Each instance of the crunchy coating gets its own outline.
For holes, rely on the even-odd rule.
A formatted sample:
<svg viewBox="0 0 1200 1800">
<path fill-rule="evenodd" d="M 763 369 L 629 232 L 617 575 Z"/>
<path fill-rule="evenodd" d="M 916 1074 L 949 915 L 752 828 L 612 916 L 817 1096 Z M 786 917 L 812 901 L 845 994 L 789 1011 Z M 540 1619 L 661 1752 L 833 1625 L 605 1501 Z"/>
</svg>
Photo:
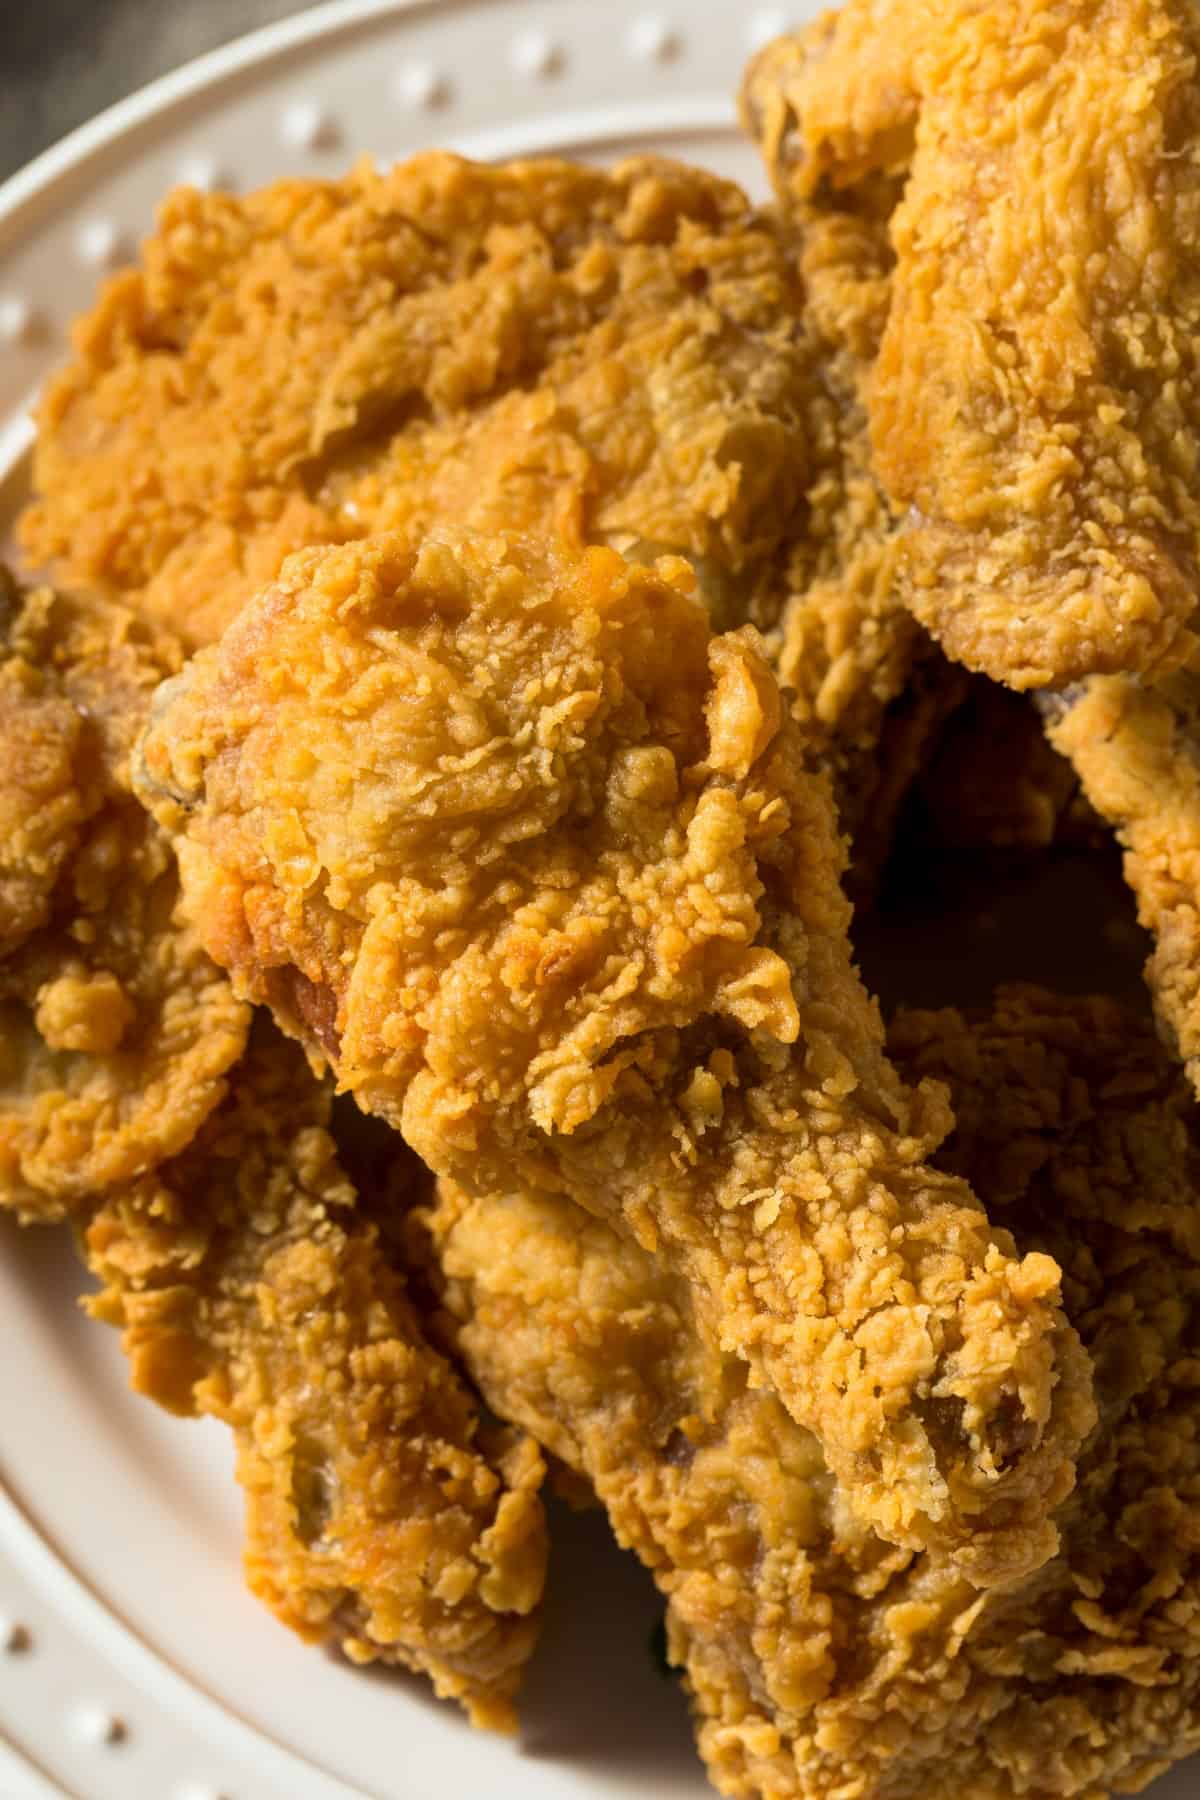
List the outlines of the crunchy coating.
<svg viewBox="0 0 1200 1800">
<path fill-rule="evenodd" d="M 852 845 L 847 887 L 857 903 L 871 898 L 890 849 L 899 813 L 946 717 L 962 699 L 966 678 L 935 649 L 902 602 L 895 528 L 872 469 L 863 391 L 885 316 L 887 249 L 885 229 L 875 218 L 830 222 L 811 210 L 801 217 L 794 209 L 788 220 L 788 241 L 805 292 L 804 317 L 821 371 L 821 396 L 809 411 L 813 469 L 805 528 L 791 539 L 787 564 L 787 597 L 778 627 L 769 638 L 770 655 L 816 764 L 833 778 L 840 819 Z"/>
<path fill-rule="evenodd" d="M 638 1247 L 556 1195 L 471 1196 L 444 1182 L 428 1220 L 445 1271 L 443 1301 L 471 1370 L 496 1411 L 526 1427 L 594 1487 L 621 1541 L 642 1557 L 667 1598 L 668 1642 L 692 1695 L 701 1749 L 715 1784 L 728 1795 L 819 1800 L 1018 1800 L 1096 1800 L 1134 1790 L 1200 1745 L 1200 1543 L 1193 1523 L 1200 1482 L 1193 1399 L 1200 1372 L 1200 1222 L 1195 1104 L 1146 1029 L 1112 1005 L 1017 989 L 1002 993 L 991 1017 L 915 1013 L 899 1018 L 889 1040 L 906 1073 L 948 1081 L 959 1123 L 937 1160 L 971 1180 L 1019 1237 L 1062 1258 L 1068 1309 L 1095 1361 L 1101 1420 L 1082 1456 L 1078 1485 L 1061 1512 L 1059 1553 L 1028 1580 L 979 1596 L 937 1552 L 911 1556 L 880 1541 L 852 1516 L 813 1439 L 710 1344 L 685 1287 Z"/>
<path fill-rule="evenodd" d="M 294 550 L 388 526 L 454 523 L 561 534 L 568 543 L 605 542 L 645 559 L 668 550 L 689 557 L 716 622 L 781 628 L 771 644 L 854 838 L 856 888 L 870 891 L 905 787 L 936 721 L 928 681 L 915 707 L 902 696 L 922 636 L 895 594 L 889 516 L 871 474 L 859 379 L 882 325 L 879 275 L 862 265 L 883 252 L 885 238 L 857 247 L 814 229 L 801 246 L 728 184 L 669 163 L 641 158 L 607 173 L 550 161 L 492 169 L 430 154 L 381 175 L 363 165 L 339 183 L 287 182 L 242 198 L 180 192 L 168 198 L 139 270 L 117 276 L 76 331 L 76 361 L 50 385 L 41 408 L 33 503 L 21 528 L 30 555 L 113 592 L 195 643 L 209 641 Z"/>
<path fill-rule="evenodd" d="M 105 1285 L 88 1310 L 122 1329 L 134 1387 L 178 1414 L 216 1416 L 233 1428 L 246 1509 L 248 1581 L 284 1622 L 307 1638 L 332 1641 L 355 1661 L 389 1660 L 429 1675 L 438 1693 L 462 1700 L 476 1723 L 512 1729 L 511 1698 L 535 1638 L 547 1543 L 538 1492 L 543 1464 L 529 1439 L 501 1433 L 484 1460 L 475 1404 L 447 1362 L 426 1344 L 404 1286 L 360 1215 L 328 1130 L 330 1093 L 309 1074 L 298 1051 L 261 1027 L 228 1097 L 183 1155 L 102 1200 L 82 1237 L 89 1265 Z"/>
<path fill-rule="evenodd" d="M 139 269 L 116 276 L 75 331 L 76 360 L 48 388 L 39 412 L 34 501 L 20 534 L 31 559 L 113 592 L 193 643 L 210 642 L 291 551 L 392 526 L 458 522 L 677 552 L 695 559 L 708 600 L 725 622 L 769 621 L 781 601 L 777 551 L 805 519 L 809 420 L 818 380 L 799 321 L 800 291 L 786 248 L 734 185 L 663 160 L 639 158 L 607 172 L 550 160 L 491 168 L 433 152 L 381 173 L 363 162 L 340 182 L 286 181 L 242 198 L 180 190 L 168 197 Z"/>
<path fill-rule="evenodd" d="M 1200 111 L 1195 69 L 1200 30 L 1191 0 L 949 0 L 934 11 L 911 0 L 854 0 L 798 37 L 771 45 L 747 72 L 742 108 L 786 204 L 860 217 L 894 201 L 887 319 L 869 389 L 876 469 L 903 522 L 907 601 L 952 657 L 1018 687 L 1128 670 L 1165 672 L 1190 655 L 1197 569 L 1200 270 Z"/>
<path fill-rule="evenodd" d="M 1149 688 L 1127 678 L 1096 678 L 1076 688 L 1043 697 L 1041 709 L 1051 743 L 1073 762 L 1089 802 L 1114 828 L 1123 847 L 1125 877 L 1136 898 L 1140 922 L 1152 933 L 1155 945 L 1145 969 L 1158 1018 L 1196 1085 L 1200 1089 L 1200 769 L 1195 748 L 1200 738 L 1200 681 L 1187 670 Z"/>
<path fill-rule="evenodd" d="M 525 1186 L 572 1194 L 685 1273 L 717 1332 L 816 1434 L 853 1504 L 899 1542 L 946 1544 L 981 1585 L 1044 1561 L 1088 1409 L 1086 1369 L 1057 1306 L 1058 1270 L 1049 1258 L 1015 1259 L 964 1185 L 933 1172 L 923 1158 L 946 1124 L 939 1094 L 904 1089 L 884 1057 L 881 1024 L 851 965 L 838 839 L 825 783 L 805 771 L 802 742 L 751 635 L 714 637 L 681 561 L 647 569 L 598 548 L 574 560 L 530 541 L 438 534 L 415 546 L 392 536 L 299 557 L 166 695 L 144 742 L 143 790 L 180 839 L 189 903 L 217 960 L 337 1071 L 340 1084 L 401 1129 L 433 1169 L 479 1189 Z"/>
<path fill-rule="evenodd" d="M 179 879 L 169 842 L 134 799 L 129 786 L 129 754 L 158 682 L 179 666 L 177 649 L 118 606 L 41 589 L 23 596 L 7 584 L 0 650 L 0 721 L 3 725 L 0 777 L 0 1203 L 27 1218 L 58 1218 L 183 1148 L 225 1092 L 226 1074 L 245 1046 L 248 1012 L 204 952 L 195 929 L 176 918 Z"/>
</svg>

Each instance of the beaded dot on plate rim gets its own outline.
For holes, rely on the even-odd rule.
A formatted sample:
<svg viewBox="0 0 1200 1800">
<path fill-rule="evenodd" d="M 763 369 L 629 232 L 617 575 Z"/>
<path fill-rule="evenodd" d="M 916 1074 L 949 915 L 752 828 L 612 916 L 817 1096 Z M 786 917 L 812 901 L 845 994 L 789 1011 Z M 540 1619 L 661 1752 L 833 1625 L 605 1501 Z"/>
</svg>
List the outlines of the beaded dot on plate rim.
<svg viewBox="0 0 1200 1800">
<path fill-rule="evenodd" d="M 395 73 L 391 86 L 392 95 L 401 105 L 424 108 L 434 108 L 446 105 L 451 97 L 451 85 L 448 78 L 430 63 L 417 61 L 403 64 Z"/>
<path fill-rule="evenodd" d="M 97 1746 L 116 1746 L 125 1743 L 129 1736 L 128 1726 L 119 1715 L 100 1705 L 85 1703 L 77 1708 L 71 1716 L 70 1725 L 73 1735 L 86 1744 Z"/>
<path fill-rule="evenodd" d="M 300 99 L 285 108 L 280 121 L 280 136 L 285 146 L 298 150 L 328 149 L 336 147 L 341 142 L 341 131 L 332 116 L 315 102 Z"/>
<path fill-rule="evenodd" d="M 666 20 L 658 15 L 645 15 L 634 20 L 629 30 L 627 40 L 630 51 L 637 58 L 644 61 L 666 62 L 677 56 L 681 48 L 681 40 Z"/>
<path fill-rule="evenodd" d="M 110 269 L 123 259 L 127 247 L 121 230 L 114 221 L 106 217 L 95 217 L 84 222 L 77 231 L 75 245 L 79 259 L 86 265 L 98 270 Z"/>
<path fill-rule="evenodd" d="M 528 33 L 515 38 L 510 53 L 510 61 L 515 72 L 526 76 L 545 77 L 560 73 L 566 61 L 562 47 L 541 33 Z"/>
</svg>

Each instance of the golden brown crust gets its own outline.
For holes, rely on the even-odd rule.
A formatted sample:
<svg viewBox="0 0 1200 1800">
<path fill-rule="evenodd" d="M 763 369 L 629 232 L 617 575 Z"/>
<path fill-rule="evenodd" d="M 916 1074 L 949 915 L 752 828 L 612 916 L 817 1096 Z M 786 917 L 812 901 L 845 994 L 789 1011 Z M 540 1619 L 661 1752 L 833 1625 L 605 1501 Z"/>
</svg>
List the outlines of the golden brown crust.
<svg viewBox="0 0 1200 1800">
<path fill-rule="evenodd" d="M 1150 1033 L 1111 1004 L 1017 989 L 1003 993 L 990 1017 L 914 1013 L 899 1018 L 888 1040 L 908 1075 L 948 1081 L 959 1125 L 937 1160 L 968 1177 L 1026 1247 L 1041 1247 L 1062 1259 L 1068 1309 L 1095 1361 L 1102 1420 L 1082 1456 L 1078 1486 L 1062 1511 L 1059 1554 L 1026 1581 L 977 1597 L 937 1552 L 910 1557 L 882 1543 L 848 1512 L 811 1439 L 710 1344 L 685 1288 L 647 1254 L 564 1199 L 544 1195 L 470 1196 L 444 1182 L 428 1220 L 445 1270 L 443 1300 L 468 1363 L 494 1408 L 529 1429 L 594 1486 L 620 1539 L 643 1557 L 667 1599 L 670 1654 L 685 1672 L 711 1777 L 727 1795 L 827 1800 L 852 1792 L 867 1800 L 1093 1799 L 1134 1789 L 1200 1745 L 1200 1645 L 1195 1600 L 1200 1573 L 1192 1515 L 1200 1490 L 1200 1463 L 1191 1422 L 1200 1334 L 1200 1236 L 1196 1200 L 1200 1155 L 1193 1102 Z"/>
<path fill-rule="evenodd" d="M 858 217 L 893 202 L 887 320 L 869 390 L 877 471 L 903 522 L 907 601 L 954 658 L 1018 686 L 1041 686 L 1097 672 L 1170 670 L 1190 655 L 1197 564 L 1196 427 L 1200 406 L 1194 323 L 1200 306 L 1200 164 L 1197 160 L 1196 13 L 1187 0 L 1010 0 L 984 7 L 957 0 L 931 11 L 908 0 L 855 0 L 799 37 L 770 47 L 748 71 L 742 105 L 786 204 Z"/>
<path fill-rule="evenodd" d="M 609 542 L 690 556 L 723 623 L 772 617 L 782 599 L 775 552 L 802 522 L 809 464 L 807 416 L 816 377 L 798 320 L 800 294 L 787 252 L 733 185 L 666 161 L 639 158 L 609 173 L 549 160 L 492 168 L 432 152 L 380 174 L 364 163 L 339 182 L 287 181 L 242 198 L 181 190 L 167 199 L 140 269 L 116 277 L 75 332 L 76 361 L 52 383 L 41 406 L 33 503 L 21 531 L 30 558 L 122 596 L 142 614 L 168 622 L 193 644 L 210 641 L 291 551 L 385 527 L 454 520 L 478 526 L 558 531 L 567 543 Z"/>
<path fill-rule="evenodd" d="M 1146 972 L 1158 1017 L 1194 1082 L 1200 1088 L 1200 770 L 1196 748 L 1200 738 L 1200 680 L 1187 670 L 1151 688 L 1126 678 L 1097 678 L 1073 690 L 1046 697 L 1041 707 L 1051 741 L 1074 765 L 1090 803 L 1115 830 L 1123 848 L 1126 879 L 1136 897 L 1140 921 L 1155 937 Z"/>
<path fill-rule="evenodd" d="M 1065 1493 L 1087 1412 L 1086 1375 L 1057 1307 L 1057 1270 L 1049 1258 L 1015 1259 L 967 1190 L 923 1161 L 948 1123 L 938 1095 L 904 1089 L 884 1058 L 881 1025 L 851 966 L 838 837 L 825 785 L 805 771 L 803 742 L 750 635 L 713 636 L 681 562 L 649 569 L 596 549 L 577 561 L 528 541 L 440 533 L 416 547 L 395 537 L 298 557 L 169 696 L 144 741 L 145 790 L 182 836 L 185 882 L 211 951 L 371 1108 L 398 1125 L 434 1170 L 481 1189 L 513 1183 L 571 1194 L 661 1253 L 694 1284 L 723 1336 L 819 1437 L 853 1504 L 902 1543 L 944 1542 L 981 1585 L 1026 1570 L 1054 1548 L 1049 1514 Z"/>
<path fill-rule="evenodd" d="M 0 915 L 4 938 L 0 982 L 0 1202 L 29 1218 L 58 1218 L 182 1149 L 225 1092 L 225 1076 L 246 1042 L 247 1012 L 202 949 L 195 930 L 175 917 L 179 880 L 169 843 L 131 795 L 128 764 L 131 744 L 146 718 L 154 685 L 179 664 L 173 642 L 140 626 L 124 608 L 42 590 L 11 599 L 0 663 L 4 766 L 0 776 Z"/>
<path fill-rule="evenodd" d="M 726 182 L 647 158 L 606 173 L 547 161 L 492 170 L 431 154 L 381 175 L 363 166 L 338 183 L 288 182 L 242 198 L 170 196 L 139 270 L 117 277 L 76 332 L 76 360 L 48 389 L 39 425 L 35 501 L 22 523 L 26 550 L 170 623 L 193 643 L 210 640 L 291 551 L 384 527 L 454 523 L 560 533 L 566 543 L 605 542 L 645 561 L 667 551 L 687 555 L 717 624 L 787 625 L 772 642 L 819 761 L 832 771 L 850 831 L 873 819 L 856 856 L 856 889 L 870 891 L 899 796 L 877 791 L 876 743 L 891 705 L 892 771 L 920 762 L 928 717 L 901 699 L 921 635 L 894 590 L 890 519 L 867 465 L 866 421 L 857 386 L 880 329 L 882 226 L 861 236 L 811 227 L 800 244 Z"/>
<path fill-rule="evenodd" d="M 88 1310 L 122 1329 L 134 1387 L 176 1413 L 216 1415 L 233 1429 L 246 1504 L 248 1581 L 284 1622 L 305 1637 L 333 1642 L 355 1661 L 389 1660 L 430 1675 L 438 1694 L 462 1700 L 476 1723 L 512 1729 L 511 1699 L 535 1638 L 546 1551 L 538 1488 L 543 1470 L 534 1444 L 511 1433 L 482 1454 L 476 1406 L 446 1361 L 427 1345 L 401 1279 L 361 1215 L 328 1131 L 329 1093 L 308 1072 L 298 1052 L 261 1027 L 229 1095 L 182 1156 L 106 1198 L 91 1215 L 83 1240 L 89 1265 L 105 1285 Z"/>
</svg>

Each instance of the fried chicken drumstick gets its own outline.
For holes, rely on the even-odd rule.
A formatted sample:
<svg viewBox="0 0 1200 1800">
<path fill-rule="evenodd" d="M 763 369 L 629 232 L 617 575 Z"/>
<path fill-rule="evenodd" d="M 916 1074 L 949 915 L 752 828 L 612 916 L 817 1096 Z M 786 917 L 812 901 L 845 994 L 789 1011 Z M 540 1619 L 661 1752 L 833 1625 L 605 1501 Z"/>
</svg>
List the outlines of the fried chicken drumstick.
<svg viewBox="0 0 1200 1800">
<path fill-rule="evenodd" d="M 1193 618 L 1198 565 L 1200 376 L 1195 333 L 1200 313 L 1200 89 L 1195 76 L 1200 25 L 1190 0 L 948 1 L 934 9 L 912 0 L 854 0 L 795 38 L 777 41 L 749 68 L 742 110 L 787 206 L 850 219 L 887 217 L 894 264 L 869 401 L 876 470 L 903 523 L 907 602 L 953 658 L 1016 686 L 1039 686 L 1124 670 L 1166 674 L 1197 649 Z"/>
<path fill-rule="evenodd" d="M 929 1168 L 924 1152 L 947 1128 L 940 1094 L 904 1088 L 885 1058 L 878 1014 L 853 972 L 839 880 L 842 856 L 826 785 L 805 770 L 802 746 L 753 640 L 713 635 L 681 561 L 645 568 L 602 549 L 571 558 L 530 541 L 439 533 L 415 546 L 395 536 L 301 556 L 163 696 L 142 748 L 141 790 L 179 840 L 189 904 L 217 961 L 337 1072 L 341 1086 L 399 1128 L 434 1170 L 479 1190 L 565 1193 L 630 1234 L 688 1280 L 707 1328 L 815 1434 L 851 1505 L 899 1543 L 943 1545 L 979 1585 L 1025 1572 L 1054 1550 L 1053 1510 L 1070 1487 L 1074 1453 L 1091 1420 L 1086 1364 L 1058 1306 L 1058 1269 L 1049 1257 L 1016 1258 L 965 1185 Z"/>
<path fill-rule="evenodd" d="M 460 1697 L 478 1723 L 512 1725 L 511 1697 L 533 1643 L 546 1548 L 537 1490 L 542 1463 L 527 1439 L 480 1445 L 475 1403 L 447 1365 L 425 1342 L 402 1284 L 362 1220 L 326 1129 L 330 1100 L 293 1047 L 261 1030 L 244 1061 L 249 1012 L 178 912 L 178 875 L 172 846 L 130 792 L 129 757 L 158 682 L 180 666 L 176 646 L 116 604 L 40 589 L 25 595 L 5 581 L 0 693 L 5 765 L 0 773 L 0 1016 L 4 1057 L 0 1099 L 0 1202 L 27 1221 L 70 1218 L 103 1289 L 91 1310 L 123 1326 L 134 1386 L 176 1412 L 216 1414 L 233 1427 L 246 1500 L 249 1582 L 294 1629 L 337 1643 L 358 1660 L 380 1657 L 428 1673 L 440 1693 Z"/>
<path fill-rule="evenodd" d="M 1200 1342 L 1200 1152 L 1193 1099 L 1149 1033 L 1113 1005 L 1017 989 L 1001 993 L 993 1015 L 902 1014 L 888 1040 L 905 1073 L 947 1081 L 959 1124 L 935 1161 L 970 1181 L 1022 1244 L 1061 1259 L 1067 1308 L 1095 1363 L 1101 1423 L 1084 1449 L 1076 1489 L 1062 1510 L 1059 1553 L 1028 1580 L 979 1596 L 937 1551 L 912 1556 L 883 1542 L 852 1515 L 813 1438 L 709 1342 L 687 1287 L 642 1249 L 559 1195 L 474 1195 L 443 1182 L 428 1222 L 444 1269 L 443 1298 L 462 1353 L 492 1406 L 527 1429 L 594 1487 L 620 1539 L 647 1563 L 667 1600 L 669 1654 L 684 1672 L 710 1777 L 726 1795 L 801 1800 L 958 1800 L 1053 1800 L 1132 1791 L 1200 1745 L 1200 1541 L 1194 1523 L 1200 1478 L 1193 1414 Z"/>
</svg>

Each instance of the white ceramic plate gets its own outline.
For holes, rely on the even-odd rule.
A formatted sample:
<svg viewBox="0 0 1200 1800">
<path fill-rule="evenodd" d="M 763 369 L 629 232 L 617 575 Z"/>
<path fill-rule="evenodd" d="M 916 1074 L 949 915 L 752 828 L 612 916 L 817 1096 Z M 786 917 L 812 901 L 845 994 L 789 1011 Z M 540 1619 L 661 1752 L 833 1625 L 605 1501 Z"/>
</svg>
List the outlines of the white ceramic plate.
<svg viewBox="0 0 1200 1800">
<path fill-rule="evenodd" d="M 694 1754 L 680 1692 L 653 1670 L 646 1643 L 660 1610 L 647 1577 L 611 1544 L 601 1518 L 557 1517 L 549 1620 L 525 1693 L 519 1745 L 475 1734 L 413 1680 L 352 1670 L 297 1643 L 241 1587 L 239 1503 L 226 1433 L 209 1423 L 182 1427 L 129 1394 L 116 1339 L 85 1321 L 74 1304 L 82 1279 L 63 1237 L 0 1228 L 0 1800 L 351 1800 L 457 1800 L 468 1795 L 494 1800 L 699 1800 L 708 1791 Z M 106 269 L 127 258 L 150 225 L 157 200 L 177 180 L 245 188 L 281 175 L 335 172 L 364 151 L 390 161 L 435 142 L 485 157 L 554 151 L 597 160 L 651 147 L 703 163 L 761 190 L 755 158 L 735 130 L 732 90 L 749 50 L 818 9 L 812 0 L 754 10 L 723 0 L 542 0 L 360 0 L 320 8 L 201 60 L 96 120 L 0 189 L 0 538 L 22 495 L 30 394 L 66 351 L 66 329 Z M 1181 1770 L 1154 1788 L 1155 1800 L 1194 1798 L 1198 1774 Z"/>
</svg>

